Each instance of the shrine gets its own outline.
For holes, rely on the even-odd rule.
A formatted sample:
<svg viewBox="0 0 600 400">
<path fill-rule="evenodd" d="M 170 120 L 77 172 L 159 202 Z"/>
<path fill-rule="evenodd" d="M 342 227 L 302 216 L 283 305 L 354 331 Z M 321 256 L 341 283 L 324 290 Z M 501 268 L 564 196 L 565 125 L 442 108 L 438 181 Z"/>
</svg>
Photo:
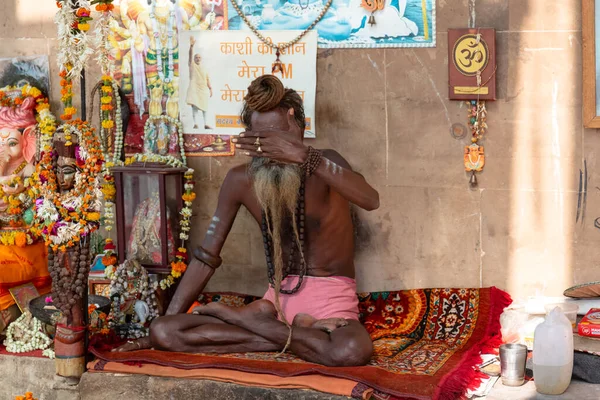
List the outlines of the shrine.
<svg viewBox="0 0 600 400">
<path fill-rule="evenodd" d="M 407 0 L 6 0 L 0 34 L 0 283 L 0 399 L 30 400 L 161 399 L 432 399 L 600 398 L 600 278 L 596 269 L 600 223 L 598 168 L 600 115 L 596 29 L 600 20 L 600 0 L 503 2 Z"/>
</svg>

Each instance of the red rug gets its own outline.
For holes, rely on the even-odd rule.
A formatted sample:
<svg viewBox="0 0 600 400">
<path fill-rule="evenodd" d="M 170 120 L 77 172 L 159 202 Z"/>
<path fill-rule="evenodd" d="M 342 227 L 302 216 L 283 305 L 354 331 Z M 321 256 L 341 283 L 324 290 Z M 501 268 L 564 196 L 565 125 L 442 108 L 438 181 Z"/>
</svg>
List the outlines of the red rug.
<svg viewBox="0 0 600 400">
<path fill-rule="evenodd" d="M 145 350 L 126 353 L 111 353 L 107 347 L 97 343 L 90 349 L 99 359 L 108 362 L 149 363 L 189 370 L 199 368 L 222 368 L 254 373 L 267 373 L 285 377 L 316 374 L 347 379 L 358 382 L 351 395 L 357 398 L 366 398 L 370 395 L 383 399 L 457 399 L 469 388 L 478 386 L 480 374 L 474 367 L 481 361 L 480 354 L 498 346 L 501 342 L 499 317 L 503 310 L 512 301 L 507 293 L 493 287 L 484 289 L 431 289 L 359 294 L 361 319 L 374 341 L 375 354 L 367 366 L 333 368 L 305 362 L 290 354 L 276 360 L 273 353 L 246 353 L 219 355 L 190 354 Z M 230 305 L 242 305 L 253 301 L 255 297 L 230 294 L 205 294 L 199 299 L 201 303 L 220 301 Z"/>
<path fill-rule="evenodd" d="M 6 355 L 24 357 L 34 357 L 41 358 L 45 357 L 42 354 L 42 350 L 37 350 L 29 352 L 21 353 L 12 353 L 7 351 L 5 346 L 1 344 L 0 345 L 0 355 Z"/>
</svg>

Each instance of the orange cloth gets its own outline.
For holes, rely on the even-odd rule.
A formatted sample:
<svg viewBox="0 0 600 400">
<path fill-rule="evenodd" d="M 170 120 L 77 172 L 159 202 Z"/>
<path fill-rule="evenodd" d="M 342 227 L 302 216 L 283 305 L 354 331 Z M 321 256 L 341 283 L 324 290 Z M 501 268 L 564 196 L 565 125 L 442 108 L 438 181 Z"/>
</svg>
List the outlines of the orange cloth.
<svg viewBox="0 0 600 400">
<path fill-rule="evenodd" d="M 48 294 L 51 290 L 51 279 L 49 275 L 47 263 L 47 250 L 44 243 L 38 243 L 24 247 L 0 245 L 0 310 L 4 310 L 15 303 L 8 289 L 32 282 L 40 294 Z"/>
<path fill-rule="evenodd" d="M 192 313 L 192 312 L 194 308 L 199 306 L 201 305 L 198 301 L 194 301 L 194 302 L 188 310 L 187 312 L 188 314 Z"/>
<path fill-rule="evenodd" d="M 346 379 L 314 374 L 286 377 L 269 374 L 253 373 L 217 368 L 210 368 L 182 369 L 152 364 L 132 365 L 116 362 L 107 362 L 95 369 L 100 360 L 88 363 L 88 372 L 102 372 L 119 373 L 140 374 L 163 377 L 195 379 L 206 379 L 255 387 L 283 389 L 309 389 L 342 396 L 351 396 L 353 388 L 357 385 L 356 381 Z"/>
</svg>

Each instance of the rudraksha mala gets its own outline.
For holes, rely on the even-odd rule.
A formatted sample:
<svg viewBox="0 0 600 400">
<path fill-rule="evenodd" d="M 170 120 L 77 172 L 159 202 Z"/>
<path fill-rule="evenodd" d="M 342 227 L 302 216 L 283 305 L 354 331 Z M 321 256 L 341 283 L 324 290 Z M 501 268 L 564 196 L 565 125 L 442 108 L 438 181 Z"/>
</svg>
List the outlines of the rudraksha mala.
<svg viewBox="0 0 600 400">
<path fill-rule="evenodd" d="M 322 152 L 310 146 L 308 148 L 308 155 L 306 160 L 300 165 L 300 169 L 305 172 L 308 177 L 312 176 L 320 164 L 322 157 Z"/>
<path fill-rule="evenodd" d="M 53 305 L 63 313 L 63 315 L 70 316 L 72 307 L 82 299 L 86 285 L 86 281 L 89 271 L 91 261 L 88 242 L 77 244 L 63 252 L 55 253 L 50 251 L 48 257 L 49 270 L 52 281 L 52 299 Z"/>
</svg>

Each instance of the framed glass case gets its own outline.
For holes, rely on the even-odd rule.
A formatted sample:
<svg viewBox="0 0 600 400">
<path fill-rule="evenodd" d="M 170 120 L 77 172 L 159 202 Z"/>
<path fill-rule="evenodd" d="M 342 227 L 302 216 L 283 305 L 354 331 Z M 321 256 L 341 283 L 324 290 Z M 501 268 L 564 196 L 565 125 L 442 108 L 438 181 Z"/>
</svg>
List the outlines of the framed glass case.
<svg viewBox="0 0 600 400">
<path fill-rule="evenodd" d="M 178 222 L 179 212 L 183 207 L 182 193 L 185 168 L 174 168 L 160 164 L 138 163 L 112 169 L 115 178 L 116 194 L 116 223 L 119 263 L 123 263 L 127 259 L 137 259 L 150 273 L 170 273 L 170 263 L 175 257 L 179 240 L 179 226 Z"/>
</svg>

